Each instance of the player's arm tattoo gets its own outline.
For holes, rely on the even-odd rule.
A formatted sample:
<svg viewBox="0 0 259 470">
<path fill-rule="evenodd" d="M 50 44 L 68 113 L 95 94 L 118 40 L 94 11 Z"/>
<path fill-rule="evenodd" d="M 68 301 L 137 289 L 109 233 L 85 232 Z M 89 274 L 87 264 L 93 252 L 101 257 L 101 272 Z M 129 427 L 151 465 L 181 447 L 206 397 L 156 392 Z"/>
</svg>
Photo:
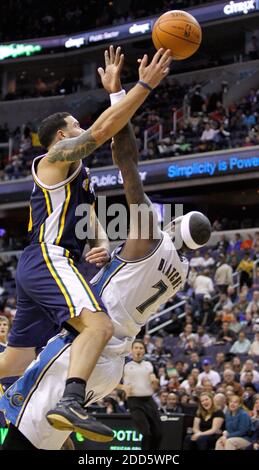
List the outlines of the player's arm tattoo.
<svg viewBox="0 0 259 470">
<path fill-rule="evenodd" d="M 85 132 L 77 137 L 62 140 L 57 143 L 48 151 L 47 158 L 50 163 L 54 163 L 58 161 L 68 162 L 72 162 L 77 161 L 84 158 L 92 153 L 99 145 L 93 137 L 90 128 Z"/>
</svg>

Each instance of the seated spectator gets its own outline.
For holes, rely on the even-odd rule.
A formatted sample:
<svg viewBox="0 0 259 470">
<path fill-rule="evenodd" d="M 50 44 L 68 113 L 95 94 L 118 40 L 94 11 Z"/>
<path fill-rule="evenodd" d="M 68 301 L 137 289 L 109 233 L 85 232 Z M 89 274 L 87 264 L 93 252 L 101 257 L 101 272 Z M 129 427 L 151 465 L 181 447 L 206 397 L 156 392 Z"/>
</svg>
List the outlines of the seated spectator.
<svg viewBox="0 0 259 470">
<path fill-rule="evenodd" d="M 255 397 L 257 393 L 257 390 L 254 384 L 250 382 L 248 382 L 244 384 L 244 391 L 243 400 L 244 404 L 249 410 L 253 410 L 254 405 Z"/>
<path fill-rule="evenodd" d="M 157 403 L 158 405 L 158 409 L 161 413 L 165 413 L 166 412 L 166 408 L 168 393 L 168 391 L 164 389 L 162 389 L 159 391 Z"/>
<path fill-rule="evenodd" d="M 211 255 L 209 251 L 204 254 L 203 264 L 202 267 L 205 268 L 212 268 L 215 264 L 215 260 Z"/>
<path fill-rule="evenodd" d="M 252 426 L 252 431 L 251 442 L 250 446 L 247 447 L 246 450 L 259 450 L 259 395 L 256 395 L 255 398 L 254 403 L 253 410 L 251 414 Z"/>
<path fill-rule="evenodd" d="M 197 333 L 194 336 L 194 338 L 197 344 L 201 346 L 206 347 L 210 346 L 212 344 L 212 340 L 208 334 L 206 333 L 205 332 L 204 327 L 201 325 L 199 325 L 197 329 Z"/>
<path fill-rule="evenodd" d="M 203 392 L 212 393 L 213 393 L 214 389 L 214 387 L 211 381 L 211 380 L 206 377 L 203 377 L 202 381 L 201 379 L 200 387 L 198 384 L 198 388 L 199 386 Z"/>
<path fill-rule="evenodd" d="M 162 366 L 163 367 L 159 367 L 158 372 L 159 383 L 160 387 L 163 387 L 167 385 L 169 380 L 169 376 L 167 374 L 166 368 Z"/>
<path fill-rule="evenodd" d="M 0 343 L 3 343 L 1 344 L 6 345 L 7 343 L 7 338 L 10 327 L 10 323 L 9 319 L 5 316 L 4 315 L 0 315 Z"/>
<path fill-rule="evenodd" d="M 200 369 L 198 370 L 201 371 L 201 361 L 198 353 L 196 352 L 194 352 L 190 354 L 189 363 L 189 365 L 186 371 L 187 375 L 188 373 L 189 375 L 194 368 Z"/>
<path fill-rule="evenodd" d="M 213 402 L 213 395 L 206 392 L 202 392 L 199 398 L 199 405 L 197 413 L 194 419 L 192 434 L 185 437 L 183 447 L 184 450 L 207 450 L 214 449 L 215 443 L 217 440 L 219 435 L 221 434 L 224 422 L 224 413 L 216 408 Z"/>
<path fill-rule="evenodd" d="M 195 390 L 197 383 L 197 377 L 195 380 L 195 377 L 191 374 L 189 374 L 187 378 L 182 382 L 180 386 L 180 390 L 184 390 L 188 395 L 192 395 L 192 394 Z"/>
<path fill-rule="evenodd" d="M 220 410 L 225 414 L 227 410 L 227 402 L 226 397 L 224 393 L 219 392 L 215 394 L 213 399 L 214 405 L 217 410 Z"/>
<path fill-rule="evenodd" d="M 247 359 L 244 364 L 242 369 L 241 374 L 240 382 L 242 383 L 251 381 L 251 382 L 256 384 L 257 382 L 259 385 L 259 373 L 256 369 L 255 371 L 255 364 L 253 360 L 251 359 Z M 252 373 L 252 380 L 247 380 L 247 376 L 244 375 L 247 373 Z"/>
<path fill-rule="evenodd" d="M 220 373 L 224 371 L 224 364 L 226 359 L 225 354 L 224 352 L 220 351 L 216 354 L 214 365 L 213 363 L 213 368 L 219 372 Z"/>
<path fill-rule="evenodd" d="M 175 370 L 174 374 L 173 372 L 167 386 L 167 389 L 169 393 L 178 392 L 179 388 L 180 388 L 180 384 L 177 372 Z"/>
<path fill-rule="evenodd" d="M 235 379 L 235 373 L 233 370 L 229 369 L 225 369 L 223 373 L 223 378 L 222 385 L 225 389 L 228 385 L 231 385 L 235 394 L 241 397 L 243 394 L 243 389 L 241 385 Z"/>
<path fill-rule="evenodd" d="M 216 341 L 217 344 L 224 343 L 232 343 L 236 340 L 236 336 L 234 332 L 230 330 L 229 325 L 229 323 L 225 321 L 224 323 L 223 321 L 222 327 L 219 332 L 217 336 Z"/>
<path fill-rule="evenodd" d="M 241 364 L 241 360 L 238 356 L 234 356 L 231 362 L 232 370 L 234 371 L 235 375 L 235 380 L 239 382 L 240 380 L 241 371 L 242 367 Z"/>
<path fill-rule="evenodd" d="M 190 262 L 190 267 L 198 268 L 202 267 L 204 262 L 204 258 L 200 255 L 200 251 L 198 250 L 196 250 L 194 254 L 195 255 L 191 257 Z"/>
<path fill-rule="evenodd" d="M 248 354 L 251 344 L 250 340 L 247 338 L 244 332 L 245 331 L 240 331 L 237 342 L 236 340 L 230 350 L 231 353 L 236 354 Z"/>
<path fill-rule="evenodd" d="M 192 326 L 191 324 L 187 324 L 184 328 L 184 330 L 179 336 L 179 347 L 181 348 L 185 348 L 189 340 L 194 339 L 195 339 L 195 335 L 194 335 Z"/>
<path fill-rule="evenodd" d="M 256 311 L 259 307 L 259 291 L 257 290 L 256 289 L 253 293 L 252 299 L 248 304 L 248 305 L 246 309 L 246 314 L 250 315 L 250 318 L 252 318 L 252 315 L 254 307 L 256 308 Z"/>
<path fill-rule="evenodd" d="M 251 344 L 250 348 L 248 352 L 249 355 L 255 356 L 259 356 L 259 332 L 256 332 L 254 338 L 253 342 Z"/>
<path fill-rule="evenodd" d="M 233 315 L 231 320 L 229 324 L 229 329 L 235 333 L 237 335 L 239 334 L 243 327 L 243 326 L 239 320 L 239 314 L 238 316 L 234 313 L 238 310 L 234 308 L 233 311 Z"/>
<path fill-rule="evenodd" d="M 182 407 L 179 403 L 179 398 L 177 394 L 175 393 L 169 393 L 167 398 L 167 402 L 165 408 L 165 412 L 168 413 L 181 413 L 183 412 Z"/>
<path fill-rule="evenodd" d="M 204 359 L 202 363 L 203 370 L 204 371 L 200 373 L 198 377 L 198 386 L 201 385 L 202 379 L 205 377 L 209 379 L 214 387 L 221 381 L 220 376 L 216 371 L 212 369 L 212 367 L 211 363 L 209 359 Z"/>
<path fill-rule="evenodd" d="M 225 415 L 225 432 L 224 430 L 222 436 L 217 440 L 215 450 L 234 450 L 245 449 L 250 443 L 250 435 L 252 427 L 251 419 L 249 415 L 242 407 L 241 398 L 235 395 L 230 398 L 229 403 L 228 410 Z"/>
</svg>

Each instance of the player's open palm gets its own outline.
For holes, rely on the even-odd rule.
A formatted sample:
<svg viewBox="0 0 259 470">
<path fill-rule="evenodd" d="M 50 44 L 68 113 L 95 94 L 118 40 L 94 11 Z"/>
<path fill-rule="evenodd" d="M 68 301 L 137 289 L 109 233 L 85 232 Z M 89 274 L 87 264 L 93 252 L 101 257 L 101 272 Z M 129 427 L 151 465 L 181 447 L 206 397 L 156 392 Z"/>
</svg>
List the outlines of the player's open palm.
<svg viewBox="0 0 259 470">
<path fill-rule="evenodd" d="M 165 51 L 163 49 L 159 49 L 153 57 L 153 59 L 148 66 L 148 57 L 146 53 L 141 60 L 139 59 L 140 64 L 139 69 L 139 79 L 144 82 L 148 84 L 151 88 L 155 88 L 169 72 L 170 68 L 169 67 L 172 60 L 171 53 L 169 49 Z"/>
<path fill-rule="evenodd" d="M 124 56 L 121 52 L 121 47 L 117 47 L 115 51 L 114 48 L 111 44 L 109 50 L 105 50 L 104 56 L 105 64 L 105 71 L 102 67 L 98 68 L 98 72 L 101 78 L 102 84 L 105 90 L 109 93 L 115 93 L 121 90 L 121 85 L 120 76 L 124 61 Z"/>
</svg>

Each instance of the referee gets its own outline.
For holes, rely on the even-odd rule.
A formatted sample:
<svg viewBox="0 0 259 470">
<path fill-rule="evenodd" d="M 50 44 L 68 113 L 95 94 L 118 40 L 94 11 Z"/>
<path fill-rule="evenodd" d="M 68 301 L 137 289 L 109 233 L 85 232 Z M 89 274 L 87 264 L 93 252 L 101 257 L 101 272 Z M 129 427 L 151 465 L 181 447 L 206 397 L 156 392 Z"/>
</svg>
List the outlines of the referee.
<svg viewBox="0 0 259 470">
<path fill-rule="evenodd" d="M 159 449 L 162 436 L 160 416 L 159 415 L 157 406 L 152 397 L 154 391 L 157 387 L 159 382 L 154 373 L 153 365 L 149 361 L 143 360 L 145 353 L 145 346 L 142 340 L 135 340 L 132 345 L 132 360 L 125 365 L 123 375 L 123 385 L 118 387 L 123 389 L 126 393 L 128 406 L 133 421 L 138 431 L 143 435 L 142 444 L 142 450 L 157 450 Z"/>
</svg>

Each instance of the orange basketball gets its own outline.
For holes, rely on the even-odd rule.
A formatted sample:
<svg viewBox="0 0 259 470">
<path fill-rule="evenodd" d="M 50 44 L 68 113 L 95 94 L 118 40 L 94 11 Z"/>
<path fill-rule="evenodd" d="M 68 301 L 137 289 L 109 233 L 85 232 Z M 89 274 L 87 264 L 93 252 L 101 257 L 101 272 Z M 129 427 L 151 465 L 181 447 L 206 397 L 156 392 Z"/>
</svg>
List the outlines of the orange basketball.
<svg viewBox="0 0 259 470">
<path fill-rule="evenodd" d="M 202 31 L 200 26 L 196 19 L 190 14 L 184 11 L 178 10 L 173 10 L 167 12 L 159 17 L 155 23 L 152 32 L 152 39 L 156 49 L 162 48 L 171 50 L 172 56 L 174 60 L 180 60 L 188 58 L 196 52 L 200 45 L 202 37 Z"/>
</svg>

